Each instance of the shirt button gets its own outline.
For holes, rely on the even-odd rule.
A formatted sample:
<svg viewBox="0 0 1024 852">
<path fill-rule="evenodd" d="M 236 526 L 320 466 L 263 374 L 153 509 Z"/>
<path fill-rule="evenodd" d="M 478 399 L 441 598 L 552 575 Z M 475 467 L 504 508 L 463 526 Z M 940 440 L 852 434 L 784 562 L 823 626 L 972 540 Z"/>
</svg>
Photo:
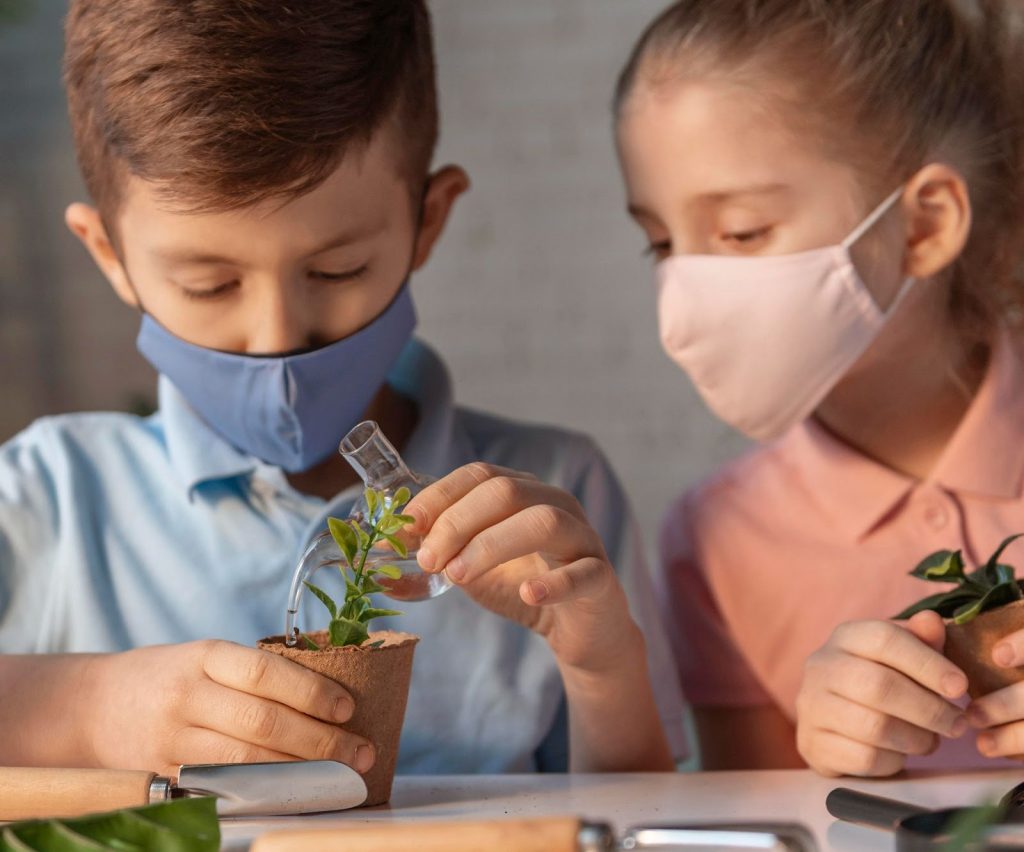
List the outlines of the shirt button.
<svg viewBox="0 0 1024 852">
<path fill-rule="evenodd" d="M 934 529 L 942 529 L 948 524 L 949 518 L 948 512 L 942 507 L 936 505 L 928 507 L 924 514 L 925 521 Z"/>
</svg>

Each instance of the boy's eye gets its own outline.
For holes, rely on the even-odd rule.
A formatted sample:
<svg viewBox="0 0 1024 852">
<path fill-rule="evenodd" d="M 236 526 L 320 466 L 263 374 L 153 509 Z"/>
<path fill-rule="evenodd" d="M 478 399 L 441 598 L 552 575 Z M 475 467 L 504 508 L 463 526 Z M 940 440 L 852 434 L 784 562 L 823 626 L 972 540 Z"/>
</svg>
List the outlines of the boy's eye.
<svg viewBox="0 0 1024 852">
<path fill-rule="evenodd" d="M 194 289 L 182 286 L 180 288 L 185 296 L 190 299 L 197 300 L 208 300 L 220 297 L 237 288 L 240 282 L 237 280 L 232 280 L 207 289 Z"/>
<path fill-rule="evenodd" d="M 354 280 L 360 278 L 367 272 L 368 264 L 364 264 L 356 269 L 342 272 L 331 272 L 311 270 L 309 274 L 314 279 L 331 282 L 340 282 Z"/>
</svg>

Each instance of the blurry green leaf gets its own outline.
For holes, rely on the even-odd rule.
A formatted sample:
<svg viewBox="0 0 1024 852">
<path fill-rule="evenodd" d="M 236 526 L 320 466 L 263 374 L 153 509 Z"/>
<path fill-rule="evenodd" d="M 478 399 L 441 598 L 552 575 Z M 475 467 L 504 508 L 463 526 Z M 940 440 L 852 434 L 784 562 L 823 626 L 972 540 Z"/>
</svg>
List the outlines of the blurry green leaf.
<svg viewBox="0 0 1024 852">
<path fill-rule="evenodd" d="M 982 597 L 972 603 L 961 606 L 954 612 L 953 619 L 956 624 L 964 624 L 972 620 L 982 612 L 999 607 L 1018 599 L 1021 595 L 1016 583 L 1001 583 L 991 589 Z"/>
<path fill-rule="evenodd" d="M 942 550 L 927 556 L 911 573 L 912 576 L 931 581 L 944 582 L 962 582 L 965 578 L 963 570 L 964 565 L 961 551 Z"/>
<path fill-rule="evenodd" d="M 307 650 L 311 650 L 318 651 L 322 649 L 306 634 L 301 634 L 301 638 L 305 644 Z"/>
<path fill-rule="evenodd" d="M 362 644 L 368 637 L 368 632 L 364 624 L 352 619 L 339 618 L 331 621 L 329 627 L 329 633 L 332 645 L 339 647 Z"/>
<path fill-rule="evenodd" d="M 929 610 L 935 611 L 944 618 L 951 618 L 958 608 L 981 598 L 980 594 L 962 588 L 958 588 L 949 591 L 937 593 L 927 597 L 908 607 L 893 618 L 897 620 L 907 619 L 919 612 Z"/>
<path fill-rule="evenodd" d="M 346 602 L 363 596 L 366 592 L 350 580 L 346 578 Z"/>
<path fill-rule="evenodd" d="M 413 516 L 405 514 L 396 514 L 395 518 L 403 523 L 403 525 L 408 525 L 416 523 L 417 519 Z"/>
<path fill-rule="evenodd" d="M 364 498 L 367 504 L 368 510 L 368 517 L 372 520 L 375 516 L 380 503 L 378 491 L 368 488 L 364 492 Z"/>
<path fill-rule="evenodd" d="M 381 640 L 376 640 L 368 643 L 363 646 L 366 648 L 378 648 L 384 644 L 384 639 L 379 639 Z"/>
<path fill-rule="evenodd" d="M 372 543 L 369 533 L 353 521 L 352 524 L 352 528 L 357 536 L 359 548 L 368 550 Z"/>
<path fill-rule="evenodd" d="M 361 620 L 365 623 L 377 618 L 392 616 L 398 616 L 403 614 L 402 612 L 390 609 L 380 609 L 369 607 L 361 614 Z"/>
<path fill-rule="evenodd" d="M 408 556 L 408 551 L 406 545 L 394 535 L 385 533 L 383 536 L 392 546 L 399 555 L 404 558 Z"/>
<path fill-rule="evenodd" d="M 381 533 L 386 535 L 396 533 L 406 526 L 405 522 L 393 517 L 387 519 L 381 523 L 379 528 Z"/>
<path fill-rule="evenodd" d="M 391 500 L 390 507 L 392 511 L 396 511 L 408 503 L 411 498 L 411 492 L 407 487 L 403 486 L 396 491 Z"/>
<path fill-rule="evenodd" d="M 1024 535 L 1024 533 L 1012 535 L 1003 540 L 997 549 L 990 557 L 986 564 L 993 567 L 997 565 L 1002 554 L 1009 545 Z"/>
<path fill-rule="evenodd" d="M 385 587 L 376 582 L 371 576 L 364 576 L 362 583 L 364 592 L 367 595 L 388 591 Z"/>
<path fill-rule="evenodd" d="M 318 587 L 307 581 L 302 582 L 324 605 L 328 610 L 333 620 L 337 615 L 337 605 L 328 594 Z"/>
<path fill-rule="evenodd" d="M 951 820 L 947 830 L 948 837 L 940 846 L 946 852 L 965 852 L 969 849 L 982 848 L 978 841 L 983 841 L 988 828 L 999 822 L 1005 816 L 1005 809 L 1002 805 L 989 804 L 965 809 Z"/>
<path fill-rule="evenodd" d="M 393 565 L 383 565 L 373 568 L 372 570 L 375 574 L 379 574 L 394 580 L 400 579 L 402 577 L 402 573 L 401 569 Z"/>
<path fill-rule="evenodd" d="M 333 517 L 328 517 L 328 527 L 332 536 L 351 566 L 354 566 L 355 559 L 359 548 L 357 536 L 349 524 Z"/>
</svg>

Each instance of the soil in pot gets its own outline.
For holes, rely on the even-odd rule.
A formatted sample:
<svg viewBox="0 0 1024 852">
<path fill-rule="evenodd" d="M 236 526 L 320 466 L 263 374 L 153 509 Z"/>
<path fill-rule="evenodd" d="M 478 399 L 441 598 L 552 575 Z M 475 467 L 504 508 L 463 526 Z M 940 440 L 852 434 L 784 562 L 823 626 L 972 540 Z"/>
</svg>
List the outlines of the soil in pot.
<svg viewBox="0 0 1024 852">
<path fill-rule="evenodd" d="M 948 620 L 944 653 L 950 660 L 964 671 L 969 680 L 969 692 L 972 698 L 977 698 L 1018 682 L 1024 679 L 1024 668 L 1018 667 L 1005 668 L 997 665 L 992 659 L 992 649 L 1002 639 L 1011 633 L 1024 628 L 1024 599 L 981 614 L 969 622 L 959 626 Z"/>
<path fill-rule="evenodd" d="M 340 727 L 366 738 L 374 745 L 377 761 L 363 777 L 368 789 L 368 795 L 363 807 L 381 804 L 389 800 L 397 761 L 399 741 L 409 692 L 414 650 L 419 638 L 411 634 L 392 631 L 370 632 L 369 643 L 381 640 L 385 643 L 376 648 L 330 646 L 326 630 L 308 634 L 324 650 L 310 650 L 301 644 L 295 647 L 285 645 L 283 636 L 274 636 L 258 641 L 257 647 L 283 656 L 332 679 L 344 686 L 355 700 L 354 716 Z"/>
</svg>

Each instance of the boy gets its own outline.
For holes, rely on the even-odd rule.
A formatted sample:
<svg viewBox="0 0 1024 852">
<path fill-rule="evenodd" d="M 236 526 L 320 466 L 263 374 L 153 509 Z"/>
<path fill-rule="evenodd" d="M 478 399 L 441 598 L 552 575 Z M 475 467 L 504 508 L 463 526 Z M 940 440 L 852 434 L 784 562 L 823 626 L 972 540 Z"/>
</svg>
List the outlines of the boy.
<svg viewBox="0 0 1024 852">
<path fill-rule="evenodd" d="M 672 756 L 658 714 L 678 736 L 679 706 L 626 503 L 602 457 L 585 438 L 456 409 L 444 368 L 432 352 L 411 338 L 415 318 L 407 280 L 427 259 L 467 178 L 456 166 L 429 173 L 438 126 L 429 18 L 422 0 L 312 0 L 292 5 L 270 0 L 76 0 L 67 17 L 65 76 L 78 158 L 94 205 L 72 204 L 65 218 L 122 300 L 142 314 L 139 349 L 160 372 L 160 411 L 149 420 L 114 414 L 75 415 L 39 421 L 0 450 L 0 649 L 1 763 L 126 767 L 171 772 L 182 763 L 334 758 L 365 772 L 375 760 L 371 744 L 342 730 L 353 700 L 336 684 L 250 646 L 258 637 L 280 631 L 287 584 L 299 554 L 329 514 L 345 516 L 360 487 L 334 452 L 339 437 L 361 419 L 376 419 L 415 469 L 445 478 L 409 505 L 425 538 L 420 560 L 462 586 L 433 602 L 408 607 L 400 626 L 421 635 L 398 771 L 669 770 Z M 657 706 L 648 675 L 648 656 L 661 694 Z M 629 614 L 625 587 L 648 642 Z"/>
</svg>

